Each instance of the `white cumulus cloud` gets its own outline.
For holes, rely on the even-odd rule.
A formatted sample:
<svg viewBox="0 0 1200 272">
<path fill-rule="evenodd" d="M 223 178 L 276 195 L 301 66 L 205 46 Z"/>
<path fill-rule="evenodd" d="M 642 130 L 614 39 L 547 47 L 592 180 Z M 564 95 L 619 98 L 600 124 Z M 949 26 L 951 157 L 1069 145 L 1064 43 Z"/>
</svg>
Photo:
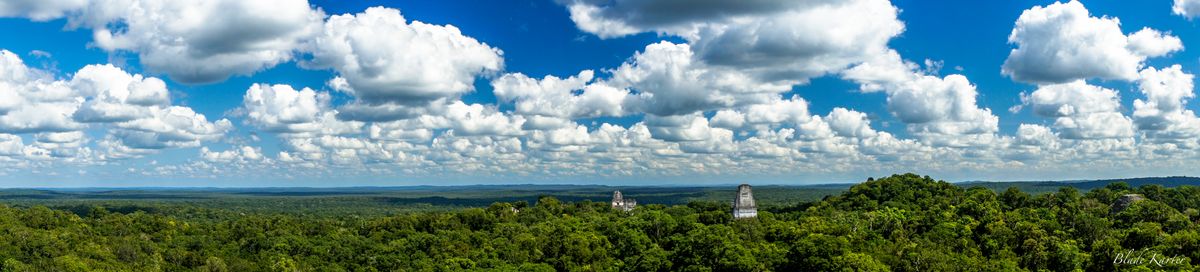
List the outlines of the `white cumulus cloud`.
<svg viewBox="0 0 1200 272">
<path fill-rule="evenodd" d="M 23 17 L 38 21 L 43 21 L 64 17 L 67 13 L 75 11 L 84 7 L 88 4 L 88 0 L 9 0 L 0 2 L 0 17 Z"/>
<path fill-rule="evenodd" d="M 1146 58 L 1160 56 L 1182 49 L 1182 44 L 1178 38 L 1147 28 L 1127 36 L 1121 31 L 1119 19 L 1109 17 L 1095 17 L 1079 2 L 1073 0 L 1065 3 L 1058 2 L 1045 6 L 1036 6 L 1023 12 L 1016 22 L 1008 41 L 1016 46 L 1010 53 L 1002 68 L 1003 73 L 1019 81 L 1048 84 L 1069 82 L 1074 80 L 1094 78 L 1132 80 L 1137 78 L 1137 71 Z"/>
<path fill-rule="evenodd" d="M 1196 16 L 1200 15 L 1200 1 L 1192 0 L 1174 0 L 1173 3 L 1172 10 L 1173 14 L 1183 16 L 1189 19 L 1195 18 Z"/>
<path fill-rule="evenodd" d="M 779 93 L 790 89 L 791 84 L 785 83 L 760 82 L 748 75 L 731 68 L 709 66 L 694 58 L 694 53 L 688 44 L 679 44 L 663 41 L 648 46 L 628 61 L 612 71 L 613 75 L 606 83 L 618 88 L 628 88 L 638 92 L 628 103 L 628 108 L 657 115 L 677 115 L 728 107 L 766 102 Z"/>
<path fill-rule="evenodd" d="M 1138 90 L 1147 98 L 1134 100 L 1134 106 L 1133 119 L 1139 130 L 1146 132 L 1147 136 L 1154 140 L 1177 141 L 1195 141 L 1200 135 L 1200 120 L 1193 111 L 1185 108 L 1187 100 L 1195 97 L 1194 86 L 1194 75 L 1183 72 L 1180 64 L 1161 69 L 1157 69 L 1152 67 L 1141 70 L 1138 82 Z"/>
<path fill-rule="evenodd" d="M 202 142 L 219 140 L 234 127 L 227 119 L 213 121 L 187 107 L 171 105 L 169 93 L 164 82 L 157 78 L 133 74 L 111 65 L 89 65 L 82 68 L 69 79 L 59 79 L 44 71 L 27 67 L 14 53 L 0 49 L 0 71 L 5 71 L 6 77 L 0 78 L 0 97 L 12 98 L 0 104 L 0 133 L 35 134 L 37 141 L 26 150 L 29 156 L 73 157 L 89 155 L 90 146 L 84 146 L 87 137 L 84 130 L 95 129 L 106 135 L 95 147 L 110 151 L 109 154 L 99 154 L 97 158 L 122 158 L 149 154 L 163 148 L 198 147 Z"/>
<path fill-rule="evenodd" d="M 570 119 L 609 116 L 621 116 L 627 113 L 623 108 L 630 91 L 613 87 L 600 83 L 591 83 L 595 73 L 589 69 L 576 75 L 566 78 L 547 76 L 539 80 L 517 73 L 507 74 L 492 81 L 493 92 L 500 101 L 514 104 L 514 113 L 524 116 L 529 119 L 525 124 L 527 129 L 555 129 L 569 125 Z"/>
<path fill-rule="evenodd" d="M 956 74 L 940 77 L 919 69 L 919 65 L 903 60 L 894 50 L 871 60 L 855 66 L 843 72 L 842 77 L 860 84 L 862 90 L 870 92 L 883 90 L 887 95 L 887 109 L 898 119 L 906 124 L 909 131 L 929 143 L 940 146 L 988 145 L 998 131 L 999 118 L 992 113 L 990 109 L 979 106 L 977 101 L 978 93 L 976 87 L 965 76 Z"/>
<path fill-rule="evenodd" d="M 289 136 L 312 135 L 330 135 L 354 133 L 362 132 L 363 122 L 337 120 L 337 110 L 330 109 L 330 94 L 323 92 L 317 92 L 308 88 L 297 90 L 288 85 L 279 84 L 275 85 L 259 84 L 254 84 L 245 92 L 242 108 L 248 118 L 247 122 L 266 131 L 283 133 Z"/>
<path fill-rule="evenodd" d="M 1022 98 L 1026 104 L 1030 105 L 1034 113 L 1040 116 L 1054 118 L 1056 127 L 1059 131 L 1062 138 L 1071 139 L 1085 139 L 1128 138 L 1133 136 L 1133 124 L 1131 120 L 1120 112 L 1119 96 L 1115 90 L 1087 84 L 1081 80 L 1068 83 L 1044 85 Z"/>
<path fill-rule="evenodd" d="M 347 88 L 360 102 L 371 104 L 393 103 L 402 104 L 419 104 L 440 98 L 455 97 L 473 89 L 473 81 L 479 74 L 501 70 L 503 66 L 502 52 L 461 33 L 459 29 L 451 25 L 436 25 L 415 21 L 409 22 L 397 9 L 374 7 L 357 14 L 334 15 L 328 19 L 320 33 L 305 45 L 305 51 L 313 55 L 304 65 L 313 68 L 332 68 L 343 78 Z"/>
<path fill-rule="evenodd" d="M 697 62 L 737 69 L 757 81 L 795 84 L 805 82 L 810 78 L 837 71 L 887 50 L 887 42 L 904 30 L 904 24 L 897 19 L 898 10 L 887 0 L 822 1 L 690 1 L 653 0 L 649 1 L 571 1 L 566 4 L 572 19 L 580 30 L 609 38 L 644 32 L 654 32 L 685 38 L 695 51 Z"/>
</svg>

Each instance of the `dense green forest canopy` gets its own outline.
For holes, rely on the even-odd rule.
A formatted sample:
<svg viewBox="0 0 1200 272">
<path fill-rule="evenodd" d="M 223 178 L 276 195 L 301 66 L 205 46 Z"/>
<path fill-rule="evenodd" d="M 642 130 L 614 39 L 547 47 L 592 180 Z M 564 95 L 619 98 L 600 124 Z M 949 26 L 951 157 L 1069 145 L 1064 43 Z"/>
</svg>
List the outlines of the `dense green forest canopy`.
<svg viewBox="0 0 1200 272">
<path fill-rule="evenodd" d="M 485 208 L 496 202 L 517 202 L 536 203 L 541 196 L 552 196 L 563 202 L 605 202 L 610 199 L 614 190 L 621 190 L 642 202 L 669 205 L 685 205 L 693 201 L 710 202 L 727 202 L 735 192 L 737 186 L 660 186 L 621 187 L 590 185 L 513 185 L 432 186 L 312 188 L 130 188 L 22 189 L 0 189 L 0 202 L 16 207 L 46 206 L 53 209 L 66 209 L 84 216 L 93 206 L 101 206 L 111 211 L 125 213 L 140 210 L 150 213 L 184 214 L 197 209 L 253 213 L 343 216 L 351 215 L 378 216 L 412 212 L 450 211 L 473 207 Z M 847 190 L 850 185 L 755 186 L 755 195 L 761 204 L 776 206 L 815 201 Z"/>
<path fill-rule="evenodd" d="M 496 202 L 487 207 L 403 212 L 387 215 L 276 213 L 169 205 L 156 208 L 111 209 L 102 207 L 53 209 L 42 206 L 0 206 L 0 269 L 7 271 L 449 271 L 478 270 L 519 271 L 1152 271 L 1193 271 L 1200 266 L 1200 187 L 1133 186 L 1115 182 L 1083 193 L 1069 186 L 1045 194 L 1032 194 L 1013 188 L 999 192 L 981 187 L 966 188 L 908 173 L 865 182 L 823 199 L 795 204 L 761 207 L 756 219 L 731 220 L 729 201 L 695 201 L 680 205 L 644 204 L 627 213 L 608 208 L 608 203 L 541 197 L 534 201 Z M 1141 194 L 1146 199 L 1117 210 L 1113 206 L 1125 194 Z"/>
</svg>

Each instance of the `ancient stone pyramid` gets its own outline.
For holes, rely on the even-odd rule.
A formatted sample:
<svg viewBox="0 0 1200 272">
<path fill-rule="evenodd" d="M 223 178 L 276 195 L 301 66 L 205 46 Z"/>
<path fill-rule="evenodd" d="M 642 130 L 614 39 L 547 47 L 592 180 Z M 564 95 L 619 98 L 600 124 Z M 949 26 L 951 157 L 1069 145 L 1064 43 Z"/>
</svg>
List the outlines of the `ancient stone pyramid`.
<svg viewBox="0 0 1200 272">
<path fill-rule="evenodd" d="M 624 199 L 622 193 L 618 190 L 614 191 L 611 206 L 613 209 L 617 209 L 625 211 L 629 211 L 633 210 L 636 205 L 636 200 L 632 199 Z"/>
<path fill-rule="evenodd" d="M 738 188 L 733 204 L 733 216 L 735 219 L 746 218 L 753 218 L 757 216 L 757 211 L 755 201 L 753 197 L 750 184 L 741 184 Z"/>
</svg>

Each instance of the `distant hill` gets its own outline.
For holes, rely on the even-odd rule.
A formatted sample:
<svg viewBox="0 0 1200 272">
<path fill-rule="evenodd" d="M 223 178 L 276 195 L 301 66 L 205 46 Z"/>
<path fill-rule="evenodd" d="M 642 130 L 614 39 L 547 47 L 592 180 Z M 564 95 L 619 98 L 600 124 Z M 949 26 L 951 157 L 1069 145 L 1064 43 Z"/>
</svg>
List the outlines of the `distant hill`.
<svg viewBox="0 0 1200 272">
<path fill-rule="evenodd" d="M 1135 188 L 1145 185 L 1155 184 L 1170 188 L 1181 186 L 1200 186 L 1200 177 L 1173 176 L 1171 177 L 1149 177 L 1117 179 L 1088 180 L 1078 181 L 1021 181 L 1003 182 L 981 181 L 961 182 L 955 184 L 964 187 L 983 187 L 995 190 L 1004 190 L 1010 187 L 1015 187 L 1027 192 L 1034 193 L 1056 191 L 1059 187 L 1068 186 L 1084 191 L 1101 188 L 1111 183 L 1118 182 L 1124 182 Z"/>
</svg>

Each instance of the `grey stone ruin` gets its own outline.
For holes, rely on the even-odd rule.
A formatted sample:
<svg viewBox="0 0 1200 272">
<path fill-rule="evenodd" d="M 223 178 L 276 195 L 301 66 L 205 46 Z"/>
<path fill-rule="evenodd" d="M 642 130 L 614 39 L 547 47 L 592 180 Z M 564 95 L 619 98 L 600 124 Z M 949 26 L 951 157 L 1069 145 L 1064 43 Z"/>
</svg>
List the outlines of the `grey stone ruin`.
<svg viewBox="0 0 1200 272">
<path fill-rule="evenodd" d="M 618 209 L 624 211 L 630 211 L 634 209 L 636 205 L 636 200 L 632 199 L 624 199 L 622 193 L 618 190 L 614 191 L 612 199 L 611 206 L 614 209 Z"/>
<path fill-rule="evenodd" d="M 1112 213 L 1118 213 L 1128 208 L 1137 202 L 1145 200 L 1145 197 L 1139 194 L 1125 194 L 1115 201 L 1112 206 Z"/>
<path fill-rule="evenodd" d="M 757 211 L 755 201 L 753 197 L 750 184 L 743 184 L 738 187 L 736 195 L 733 202 L 733 215 L 734 219 L 751 218 L 755 218 L 757 215 Z"/>
</svg>

